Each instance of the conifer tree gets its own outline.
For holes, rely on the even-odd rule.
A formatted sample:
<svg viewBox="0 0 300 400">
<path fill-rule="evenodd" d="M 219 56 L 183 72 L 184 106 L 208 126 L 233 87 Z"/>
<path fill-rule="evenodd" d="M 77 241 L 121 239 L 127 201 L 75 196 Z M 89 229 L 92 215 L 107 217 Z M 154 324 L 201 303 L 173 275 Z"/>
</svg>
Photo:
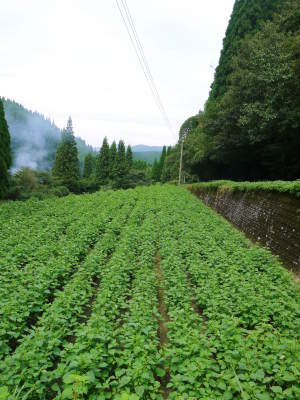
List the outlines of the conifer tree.
<svg viewBox="0 0 300 400">
<path fill-rule="evenodd" d="M 76 143 L 75 138 L 73 133 L 73 129 L 71 117 L 69 117 L 67 127 L 63 130 L 62 135 L 62 139 L 57 149 L 55 161 L 53 171 L 53 175 L 60 180 L 62 184 L 68 187 L 71 191 L 75 191 L 78 187 L 79 175 L 79 167 L 78 152 Z"/>
<path fill-rule="evenodd" d="M 125 173 L 126 169 L 126 156 L 125 145 L 123 140 L 120 140 L 118 144 L 117 158 L 117 162 L 119 175 L 121 175 Z"/>
<path fill-rule="evenodd" d="M 106 184 L 108 180 L 109 176 L 110 166 L 110 150 L 108 142 L 106 136 L 103 141 L 102 146 L 97 157 L 96 162 L 96 179 L 97 179 L 99 183 Z"/>
<path fill-rule="evenodd" d="M 0 99 L 0 199 L 5 197 L 8 187 L 8 172 L 11 165 L 11 155 L 10 140 L 10 136 L 8 126 L 6 121 L 5 116 L 3 105 L 1 98 Z"/>
<path fill-rule="evenodd" d="M 130 145 L 128 145 L 126 153 L 126 160 L 128 172 L 131 168 L 133 163 L 133 156 L 132 149 Z"/>
<path fill-rule="evenodd" d="M 110 155 L 109 172 L 109 176 L 112 181 L 113 181 L 116 179 L 117 173 L 117 146 L 115 141 L 113 141 L 110 148 Z"/>
<path fill-rule="evenodd" d="M 164 163 L 161 176 L 161 181 L 165 183 L 166 182 L 168 182 L 171 178 L 171 176 L 169 168 L 167 164 L 168 157 L 170 156 L 172 148 L 170 147 L 172 146 L 168 146 Z"/>
<path fill-rule="evenodd" d="M 155 158 L 152 168 L 152 175 L 151 173 L 152 179 L 153 181 L 158 182 L 160 178 L 160 175 L 159 164 L 156 158 Z"/>
<path fill-rule="evenodd" d="M 162 152 L 160 158 L 158 165 L 158 175 L 159 179 L 157 180 L 161 181 L 163 169 L 166 157 L 166 146 L 163 146 Z"/>
<path fill-rule="evenodd" d="M 123 187 L 123 186 L 125 179 L 127 170 L 126 155 L 125 145 L 123 140 L 120 140 L 118 144 L 117 157 L 116 156 L 117 164 L 116 162 L 117 167 L 116 182 L 116 187 Z"/>
<path fill-rule="evenodd" d="M 84 166 L 83 177 L 85 178 L 89 178 L 93 174 L 95 167 L 95 159 L 92 153 L 88 153 L 85 157 L 84 162 Z"/>
</svg>

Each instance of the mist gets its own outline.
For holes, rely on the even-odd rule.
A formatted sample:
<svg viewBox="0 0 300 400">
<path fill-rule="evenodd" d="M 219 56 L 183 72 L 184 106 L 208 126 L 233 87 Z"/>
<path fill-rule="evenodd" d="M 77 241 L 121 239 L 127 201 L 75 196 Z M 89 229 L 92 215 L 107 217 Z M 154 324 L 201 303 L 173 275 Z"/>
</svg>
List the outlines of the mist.
<svg viewBox="0 0 300 400">
<path fill-rule="evenodd" d="M 40 114 L 26 110 L 24 107 L 17 103 L 9 100 L 4 100 L 4 106 L 6 119 L 8 124 L 11 137 L 11 145 L 13 156 L 13 163 L 10 171 L 14 173 L 18 170 L 27 167 L 36 170 L 48 170 L 52 168 L 55 157 L 56 150 L 61 137 L 61 131 L 54 123 Z"/>
</svg>

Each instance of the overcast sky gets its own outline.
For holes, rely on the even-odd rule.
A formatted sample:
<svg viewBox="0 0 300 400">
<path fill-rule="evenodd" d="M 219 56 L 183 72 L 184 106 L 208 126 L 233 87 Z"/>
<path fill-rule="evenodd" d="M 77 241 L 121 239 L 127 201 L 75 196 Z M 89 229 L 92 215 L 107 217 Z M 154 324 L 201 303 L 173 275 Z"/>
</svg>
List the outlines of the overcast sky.
<svg viewBox="0 0 300 400">
<path fill-rule="evenodd" d="M 176 139 L 167 128 L 152 97 L 122 21 L 115 0 L 0 0 L 0 95 L 15 100 L 31 110 L 37 111 L 54 120 L 59 127 L 65 126 L 68 116 L 72 116 L 75 134 L 94 146 L 99 146 L 106 134 L 110 141 L 124 139 L 126 143 L 134 145 L 140 143 L 152 145 L 173 144 Z M 160 95 L 176 135 L 181 124 L 188 117 L 196 113 L 204 106 L 218 61 L 224 35 L 235 0 L 127 0 L 134 21 Z"/>
</svg>

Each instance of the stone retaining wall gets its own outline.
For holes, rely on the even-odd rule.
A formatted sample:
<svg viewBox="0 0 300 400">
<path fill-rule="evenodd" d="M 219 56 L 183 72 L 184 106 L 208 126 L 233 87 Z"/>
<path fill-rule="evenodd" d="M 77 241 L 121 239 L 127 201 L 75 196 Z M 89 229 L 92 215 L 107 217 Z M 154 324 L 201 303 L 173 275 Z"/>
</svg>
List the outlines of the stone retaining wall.
<svg viewBox="0 0 300 400">
<path fill-rule="evenodd" d="M 294 272 L 299 274 L 300 270 L 300 200 L 293 196 L 276 192 L 238 191 L 225 190 L 221 188 L 217 189 L 207 189 L 190 186 L 189 190 L 195 194 L 207 205 L 211 207 L 230 221 L 235 226 L 245 233 L 253 241 L 258 242 L 267 247 L 275 254 L 278 255 L 282 262 Z"/>
</svg>

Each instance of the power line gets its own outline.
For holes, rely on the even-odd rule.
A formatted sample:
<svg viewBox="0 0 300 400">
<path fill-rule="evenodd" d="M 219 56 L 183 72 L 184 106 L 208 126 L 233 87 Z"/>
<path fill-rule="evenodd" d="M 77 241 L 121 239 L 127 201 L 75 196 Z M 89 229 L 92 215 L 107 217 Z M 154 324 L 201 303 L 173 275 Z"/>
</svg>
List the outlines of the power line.
<svg viewBox="0 0 300 400">
<path fill-rule="evenodd" d="M 159 104 L 165 120 L 168 126 L 172 132 L 173 133 L 172 127 L 171 125 L 165 109 L 163 105 L 162 101 L 157 89 L 152 75 L 150 70 L 149 65 L 144 52 L 143 47 L 139 39 L 135 26 L 134 22 L 127 4 L 127 0 L 121 0 L 121 2 L 122 2 L 127 15 L 128 20 L 130 24 L 137 44 L 143 61 L 149 78 Z"/>
<path fill-rule="evenodd" d="M 159 94 L 152 75 L 150 69 L 149 64 L 146 58 L 144 50 L 137 33 L 133 19 L 128 6 L 126 0 L 116 0 L 117 5 L 127 32 L 143 72 L 148 84 L 157 106 L 162 115 L 163 119 L 173 136 L 177 139 L 176 135 L 175 135 L 171 124 Z"/>
<path fill-rule="evenodd" d="M 116 0 L 118 7 L 130 39 L 133 46 L 143 72 L 151 91 L 155 101 L 164 119 L 166 124 L 170 130 L 173 135 L 173 131 L 165 110 L 163 106 L 157 90 L 147 62 L 144 55 L 140 41 L 139 41 L 137 33 L 127 4 L 124 4 L 123 0 L 121 0 L 122 5 L 124 9 L 125 13 L 122 10 L 117 0 Z"/>
</svg>

